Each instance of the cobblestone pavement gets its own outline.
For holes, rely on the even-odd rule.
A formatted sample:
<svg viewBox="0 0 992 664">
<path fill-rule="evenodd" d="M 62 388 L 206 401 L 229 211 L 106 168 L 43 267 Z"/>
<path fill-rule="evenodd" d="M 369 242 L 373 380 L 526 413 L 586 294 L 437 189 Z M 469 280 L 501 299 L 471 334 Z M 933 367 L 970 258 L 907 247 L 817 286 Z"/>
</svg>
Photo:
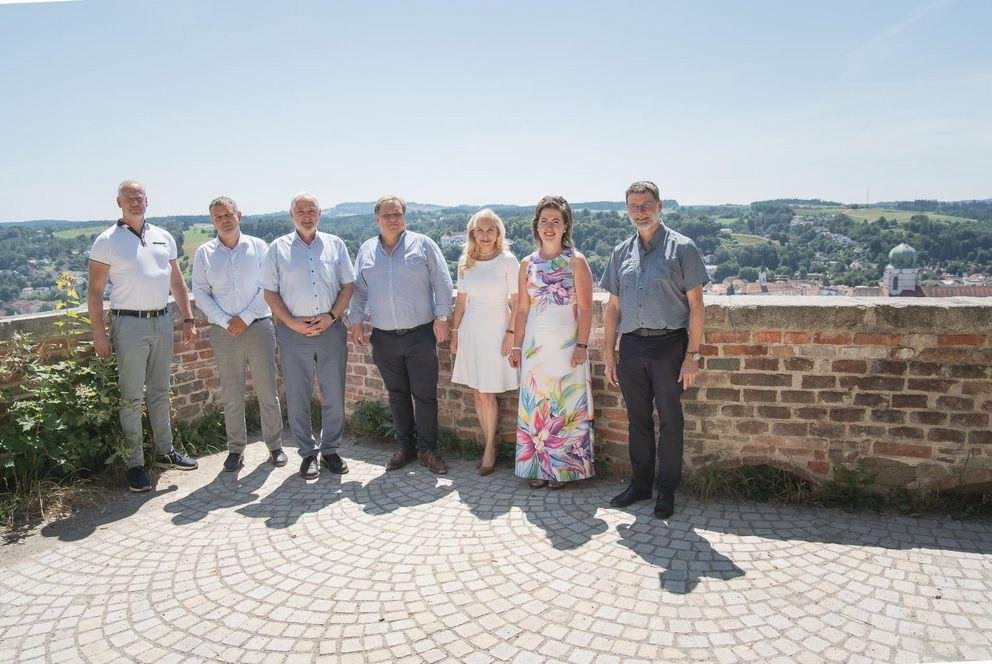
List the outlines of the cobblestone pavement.
<svg viewBox="0 0 992 664">
<path fill-rule="evenodd" d="M 864 515 L 753 504 L 698 503 L 680 497 L 677 515 L 666 523 L 652 518 L 650 502 L 623 511 L 604 507 L 622 485 L 600 479 L 560 491 L 531 490 L 506 467 L 482 479 L 469 461 L 453 461 L 450 475 L 437 479 L 419 466 L 385 474 L 386 446 L 358 443 L 343 448 L 352 472 L 341 477 L 326 473 L 309 485 L 297 476 L 295 456 L 286 468 L 271 469 L 261 444 L 249 446 L 245 467 L 237 476 L 220 472 L 223 454 L 204 459 L 198 472 L 170 471 L 159 478 L 156 491 L 141 497 L 123 492 L 108 505 L 46 527 L 28 543 L 0 548 L 0 662 L 332 662 L 336 661 L 463 662 L 618 661 L 909 662 L 992 659 L 992 523 Z"/>
</svg>

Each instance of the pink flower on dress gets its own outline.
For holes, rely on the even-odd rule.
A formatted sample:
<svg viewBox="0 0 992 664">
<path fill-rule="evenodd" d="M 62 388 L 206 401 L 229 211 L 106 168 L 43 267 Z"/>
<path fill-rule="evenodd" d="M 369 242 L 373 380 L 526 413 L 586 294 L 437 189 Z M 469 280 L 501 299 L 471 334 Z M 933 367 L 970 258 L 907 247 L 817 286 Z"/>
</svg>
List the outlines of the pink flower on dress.
<svg viewBox="0 0 992 664">
<path fill-rule="evenodd" d="M 536 455 L 542 467 L 550 466 L 550 450 L 558 449 L 568 441 L 561 433 L 566 421 L 561 415 L 553 414 L 549 411 L 548 403 L 544 400 L 533 415 L 533 425 L 531 430 L 518 429 L 518 444 L 522 447 L 517 456 L 517 461 L 527 461 Z"/>
</svg>

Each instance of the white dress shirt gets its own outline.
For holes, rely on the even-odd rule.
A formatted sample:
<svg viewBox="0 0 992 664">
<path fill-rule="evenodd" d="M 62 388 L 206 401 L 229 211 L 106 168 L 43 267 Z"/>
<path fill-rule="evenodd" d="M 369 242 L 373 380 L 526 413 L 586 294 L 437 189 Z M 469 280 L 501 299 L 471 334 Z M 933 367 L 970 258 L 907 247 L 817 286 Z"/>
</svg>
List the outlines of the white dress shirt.
<svg viewBox="0 0 992 664">
<path fill-rule="evenodd" d="M 339 292 L 343 286 L 354 281 L 353 267 L 345 244 L 338 236 L 318 231 L 313 241 L 307 246 L 295 230 L 272 241 L 267 252 L 259 282 L 261 287 L 279 294 L 290 313 L 295 317 L 308 317 L 330 312 Z"/>
<path fill-rule="evenodd" d="M 200 246 L 195 253 L 192 269 L 192 292 L 197 306 L 206 316 L 210 323 L 227 328 L 232 318 L 238 316 L 247 326 L 259 318 L 269 317 L 271 313 L 258 284 L 267 247 L 262 239 L 241 233 L 237 243 L 231 250 L 217 238 L 212 239 Z"/>
</svg>

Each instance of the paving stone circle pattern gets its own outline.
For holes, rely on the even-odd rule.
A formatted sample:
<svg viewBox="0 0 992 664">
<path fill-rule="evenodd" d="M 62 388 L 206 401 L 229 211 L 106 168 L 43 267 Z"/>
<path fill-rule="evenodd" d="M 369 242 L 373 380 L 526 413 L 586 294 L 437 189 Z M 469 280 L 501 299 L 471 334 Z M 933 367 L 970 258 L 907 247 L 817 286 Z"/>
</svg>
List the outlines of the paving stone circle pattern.
<svg viewBox="0 0 992 664">
<path fill-rule="evenodd" d="M 27 555 L 11 544 L 0 549 L 0 662 L 265 662 L 624 662 L 628 661 L 803 662 L 916 662 L 992 659 L 992 524 L 932 517 L 918 519 L 757 504 L 699 503 L 680 496 L 676 515 L 666 523 L 653 518 L 649 501 L 621 511 L 606 506 L 622 484 L 598 479 L 558 491 L 531 489 L 506 466 L 481 479 L 470 461 L 450 460 L 451 474 L 437 478 L 417 464 L 387 474 L 382 467 L 391 450 L 380 444 L 348 443 L 342 450 L 352 472 L 307 483 L 296 474 L 298 458 L 279 470 L 268 465 L 264 446 L 252 444 L 239 474 L 221 472 L 222 453 L 202 460 L 198 471 L 163 473 L 152 495 L 120 494 L 111 504 L 43 528 Z"/>
</svg>

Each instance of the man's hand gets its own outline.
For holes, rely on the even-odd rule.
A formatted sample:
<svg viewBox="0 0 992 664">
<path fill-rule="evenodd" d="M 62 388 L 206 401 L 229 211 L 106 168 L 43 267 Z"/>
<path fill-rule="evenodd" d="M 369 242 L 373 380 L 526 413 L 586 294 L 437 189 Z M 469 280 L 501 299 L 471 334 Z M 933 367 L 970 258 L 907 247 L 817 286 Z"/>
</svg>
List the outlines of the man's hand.
<svg viewBox="0 0 992 664">
<path fill-rule="evenodd" d="M 303 333 L 309 336 L 316 336 L 322 333 L 330 327 L 334 322 L 330 314 L 325 313 L 316 316 L 312 318 L 308 319 L 306 331 Z"/>
<path fill-rule="evenodd" d="M 197 335 L 197 330 L 193 321 L 184 321 L 181 330 L 181 345 L 187 348 L 191 346 Z"/>
<path fill-rule="evenodd" d="M 605 360 L 605 372 L 607 381 L 615 387 L 619 387 L 618 369 L 617 368 L 615 350 L 607 353 Z"/>
<path fill-rule="evenodd" d="M 240 336 L 248 327 L 243 320 L 238 316 L 231 317 L 231 319 L 226 329 L 229 334 L 234 337 Z"/>
<path fill-rule="evenodd" d="M 685 360 L 682 363 L 678 379 L 683 385 L 683 390 L 689 389 L 692 386 L 696 379 L 700 370 L 697 362 L 693 360 L 691 356 L 686 356 Z"/>
<path fill-rule="evenodd" d="M 93 343 L 96 354 L 102 358 L 109 358 L 112 350 L 110 341 L 107 335 L 105 334 L 98 334 L 94 335 Z"/>
<path fill-rule="evenodd" d="M 365 345 L 366 341 L 366 337 L 362 323 L 358 322 L 359 323 L 352 323 L 350 327 L 350 337 L 353 344 L 360 345 Z"/>
<path fill-rule="evenodd" d="M 286 326 L 297 333 L 305 335 L 309 335 L 310 327 L 310 318 L 306 317 L 290 317 L 285 322 Z"/>
<path fill-rule="evenodd" d="M 438 344 L 443 343 L 447 340 L 449 335 L 448 322 L 435 318 L 433 325 L 433 330 Z"/>
</svg>

